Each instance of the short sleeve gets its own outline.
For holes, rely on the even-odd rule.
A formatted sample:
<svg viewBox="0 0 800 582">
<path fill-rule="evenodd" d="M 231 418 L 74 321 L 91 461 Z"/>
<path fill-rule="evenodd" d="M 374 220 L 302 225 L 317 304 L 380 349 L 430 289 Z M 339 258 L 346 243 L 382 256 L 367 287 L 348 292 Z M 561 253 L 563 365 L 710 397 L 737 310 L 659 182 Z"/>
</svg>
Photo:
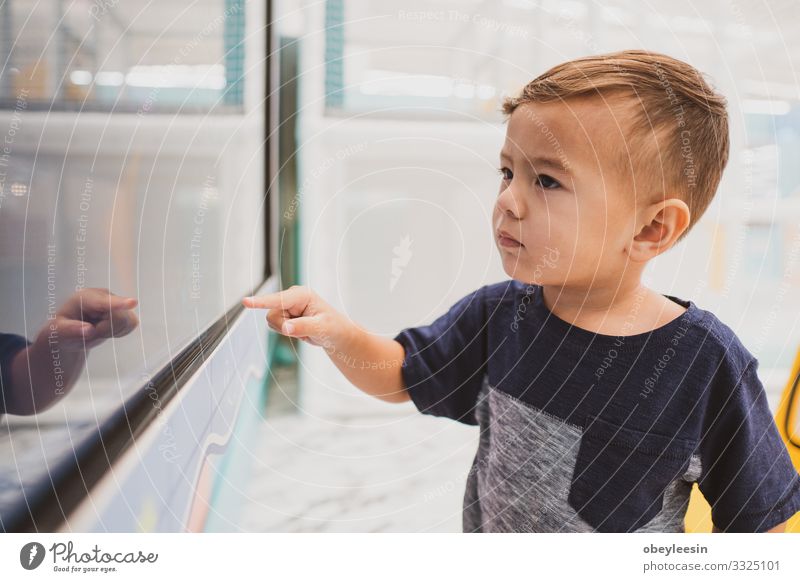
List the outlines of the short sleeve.
<svg viewBox="0 0 800 582">
<path fill-rule="evenodd" d="M 483 287 L 460 299 L 446 312 L 429 325 L 405 328 L 394 339 L 403 345 L 405 353 L 402 369 L 403 380 L 413 402 L 421 413 L 451 418 L 465 424 L 478 425 L 474 409 L 487 367 L 487 335 Z"/>
<path fill-rule="evenodd" d="M 765 390 L 757 375 L 758 360 L 753 358 L 746 367 L 734 389 L 728 392 L 729 396 L 716 403 L 711 425 L 701 441 L 702 474 L 698 482 L 699 488 L 712 507 L 712 521 L 719 530 L 731 532 L 764 532 L 787 520 L 800 510 L 800 476 L 794 466 L 768 406 Z"/>
<path fill-rule="evenodd" d="M 10 368 L 11 362 L 16 354 L 21 350 L 26 348 L 31 343 L 23 336 L 12 334 L 6 334 L 0 333 L 0 414 L 4 414 L 6 410 L 6 399 L 10 397 Z"/>
</svg>

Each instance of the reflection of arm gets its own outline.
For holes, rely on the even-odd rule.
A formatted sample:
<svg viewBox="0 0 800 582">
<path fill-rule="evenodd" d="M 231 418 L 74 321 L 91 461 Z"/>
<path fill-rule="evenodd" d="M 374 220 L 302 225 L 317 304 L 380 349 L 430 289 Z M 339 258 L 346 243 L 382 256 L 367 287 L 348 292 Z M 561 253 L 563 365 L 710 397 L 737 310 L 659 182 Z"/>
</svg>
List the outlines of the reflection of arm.
<svg viewBox="0 0 800 582">
<path fill-rule="evenodd" d="M 81 350 L 75 351 L 61 350 L 48 344 L 47 334 L 43 331 L 32 344 L 17 353 L 11 360 L 9 386 L 3 387 L 6 398 L 6 413 L 21 415 L 31 415 L 49 408 L 71 389 L 82 371 L 85 360 L 85 352 Z"/>
<path fill-rule="evenodd" d="M 69 297 L 53 318 L 49 318 L 34 342 L 26 347 L 27 340 L 16 346 L 14 355 L 4 357 L 3 371 L 5 406 L 5 412 L 20 415 L 28 415 L 40 412 L 51 406 L 70 390 L 81 373 L 89 350 L 109 338 L 127 336 L 138 324 L 138 319 L 132 309 L 137 303 L 136 299 L 112 295 L 108 289 L 89 288 L 80 290 Z"/>
</svg>

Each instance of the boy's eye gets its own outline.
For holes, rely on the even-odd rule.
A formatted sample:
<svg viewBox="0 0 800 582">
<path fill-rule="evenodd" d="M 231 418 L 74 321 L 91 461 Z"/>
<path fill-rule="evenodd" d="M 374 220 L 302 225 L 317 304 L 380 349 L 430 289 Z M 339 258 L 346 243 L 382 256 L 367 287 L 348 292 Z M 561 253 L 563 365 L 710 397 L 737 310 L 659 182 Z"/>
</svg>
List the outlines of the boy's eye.
<svg viewBox="0 0 800 582">
<path fill-rule="evenodd" d="M 545 174 L 540 174 L 537 178 L 536 182 L 544 189 L 556 189 L 561 186 L 559 182 L 554 179 L 550 176 Z"/>
<path fill-rule="evenodd" d="M 498 168 L 498 171 L 502 177 L 503 180 L 511 180 L 513 177 L 513 173 L 509 169 L 505 167 L 500 167 L 502 168 Z"/>
</svg>

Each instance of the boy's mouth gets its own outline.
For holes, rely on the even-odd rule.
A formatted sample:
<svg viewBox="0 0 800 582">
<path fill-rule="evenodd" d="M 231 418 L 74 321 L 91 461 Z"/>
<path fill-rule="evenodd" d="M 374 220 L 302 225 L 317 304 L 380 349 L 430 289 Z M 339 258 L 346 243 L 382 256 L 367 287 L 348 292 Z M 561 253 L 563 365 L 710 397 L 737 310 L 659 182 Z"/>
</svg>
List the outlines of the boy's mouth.
<svg viewBox="0 0 800 582">
<path fill-rule="evenodd" d="M 499 244 L 504 247 L 515 248 L 524 247 L 524 245 L 519 241 L 512 236 L 506 231 L 501 229 L 497 229 L 496 236 Z"/>
</svg>

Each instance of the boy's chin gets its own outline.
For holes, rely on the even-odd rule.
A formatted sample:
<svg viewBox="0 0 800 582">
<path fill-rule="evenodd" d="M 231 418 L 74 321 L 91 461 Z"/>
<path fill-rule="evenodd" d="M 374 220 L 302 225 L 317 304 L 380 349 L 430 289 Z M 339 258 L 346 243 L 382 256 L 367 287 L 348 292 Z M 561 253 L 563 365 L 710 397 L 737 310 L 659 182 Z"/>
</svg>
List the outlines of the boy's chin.
<svg viewBox="0 0 800 582">
<path fill-rule="evenodd" d="M 525 284 L 543 285 L 542 273 L 533 272 L 520 266 L 515 267 L 504 262 L 504 272 L 512 279 Z"/>
</svg>

